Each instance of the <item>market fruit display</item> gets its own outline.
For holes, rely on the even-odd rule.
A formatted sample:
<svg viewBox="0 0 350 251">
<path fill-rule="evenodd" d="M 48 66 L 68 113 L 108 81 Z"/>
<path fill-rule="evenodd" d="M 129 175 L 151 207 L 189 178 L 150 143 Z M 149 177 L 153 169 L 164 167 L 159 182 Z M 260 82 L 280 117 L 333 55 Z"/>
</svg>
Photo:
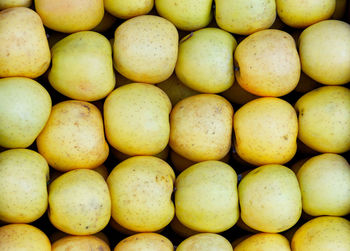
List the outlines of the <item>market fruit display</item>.
<svg viewBox="0 0 350 251">
<path fill-rule="evenodd" d="M 68 251 L 294 251 L 350 251 L 350 0 L 59 0 L 0 0 L 0 251 Z"/>
</svg>

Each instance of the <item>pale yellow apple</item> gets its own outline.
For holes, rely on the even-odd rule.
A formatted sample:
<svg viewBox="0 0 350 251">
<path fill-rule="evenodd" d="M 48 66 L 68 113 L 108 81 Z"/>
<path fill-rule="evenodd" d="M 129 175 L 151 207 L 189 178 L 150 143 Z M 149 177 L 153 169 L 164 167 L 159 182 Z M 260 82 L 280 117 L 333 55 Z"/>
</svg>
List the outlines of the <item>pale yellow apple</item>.
<svg viewBox="0 0 350 251">
<path fill-rule="evenodd" d="M 178 50 L 178 33 L 176 27 L 169 21 L 161 17 L 152 15 L 144 15 L 129 19 L 116 28 L 113 49 L 114 61 L 117 71 L 127 78 L 137 82 L 148 83 L 158 83 L 163 81 L 170 77 L 174 70 L 177 58 Z"/>
<path fill-rule="evenodd" d="M 332 15 L 335 9 L 336 4 L 336 0 L 276 0 L 277 12 L 281 20 L 289 26 L 296 28 L 304 28 L 308 26 L 323 20 L 329 19 Z"/>
<path fill-rule="evenodd" d="M 53 106 L 51 114 L 46 125 L 38 137 L 36 141 L 39 153 L 44 156 L 50 166 L 60 171 L 67 171 L 80 168 L 85 168 L 92 169 L 97 167 L 104 163 L 108 156 L 109 152 L 109 147 L 105 139 L 102 117 L 100 112 L 97 107 L 90 103 L 82 101 L 72 100 L 68 100 L 59 103 Z"/>
<path fill-rule="evenodd" d="M 135 156 L 127 159 L 116 166 L 112 171 L 107 179 L 107 182 L 110 190 L 112 203 L 112 216 L 115 221 L 123 227 L 129 230 L 137 232 L 152 232 L 160 230 L 169 224 L 174 216 L 174 204 L 171 200 L 171 195 L 173 191 L 173 185 L 175 178 L 174 170 L 164 161 L 156 157 L 150 156 Z"/>
<path fill-rule="evenodd" d="M 220 160 L 229 152 L 231 144 L 233 109 L 231 104 L 221 96 L 213 94 L 199 94 L 184 99 L 177 103 L 170 115 L 170 137 L 169 144 L 172 150 L 184 157 L 192 161 L 198 162 L 206 160 Z"/>
<path fill-rule="evenodd" d="M 0 153 L 0 220 L 5 222 L 14 223 L 29 223 L 34 221 L 41 217 L 46 211 L 48 204 L 48 194 L 46 185 L 49 179 L 49 168 L 47 162 L 41 155 L 34 151 L 27 149 L 12 149 Z"/>
<path fill-rule="evenodd" d="M 178 78 L 174 72 L 167 80 L 157 84 L 157 87 L 161 88 L 168 96 L 173 106 L 174 106 L 181 100 L 187 97 L 198 94 L 200 93 L 190 88 L 181 82 Z M 121 83 L 124 80 L 120 80 Z"/>
<path fill-rule="evenodd" d="M 234 80 L 233 59 L 233 53 L 237 45 L 235 38 L 229 33 L 218 28 L 204 28 L 189 34 L 180 41 L 178 56 L 175 69 L 176 74 L 180 81 L 192 89 L 204 93 L 217 93 L 225 91 L 232 86 Z"/>
<path fill-rule="evenodd" d="M 50 83 L 57 91 L 66 96 L 73 99 L 88 101 L 95 101 L 104 98 L 114 89 L 116 81 L 113 68 L 112 49 L 108 39 L 96 32 L 90 31 L 83 31 L 69 35 L 58 42 L 51 48 L 52 56 L 52 65 L 48 77 Z"/>
<path fill-rule="evenodd" d="M 0 10 L 7 9 L 7 8 L 20 7 L 30 7 L 32 4 L 32 0 L 2 0 L 0 3 Z"/>
<path fill-rule="evenodd" d="M 46 234 L 36 227 L 26 224 L 11 224 L 0 227 L 0 250 L 9 251 L 15 250 L 36 251 L 51 251 L 51 244 Z"/>
<path fill-rule="evenodd" d="M 87 169 L 80 169 L 67 172 L 55 179 L 49 186 L 49 204 L 48 215 L 51 222 L 57 229 L 72 235 L 85 235 L 94 234 L 105 228 L 109 221 L 111 216 L 111 200 L 107 184 L 103 177 L 95 171 Z"/>
<path fill-rule="evenodd" d="M 249 251 L 253 250 L 266 251 L 273 251 L 271 250 L 278 251 L 291 251 L 290 245 L 288 239 L 282 235 L 281 234 L 271 233 L 258 233 L 256 234 L 251 236 L 245 239 L 236 246 L 233 251 Z"/>
<path fill-rule="evenodd" d="M 146 251 L 173 251 L 174 247 L 171 241 L 167 238 L 162 235 L 155 233 L 142 233 L 138 234 L 132 235 L 122 240 L 115 246 L 114 251 L 141 251 L 139 250 Z"/>
<path fill-rule="evenodd" d="M 227 164 L 219 161 L 204 161 L 189 167 L 178 175 L 175 184 L 176 188 L 175 197 L 175 205 L 176 215 L 179 221 L 185 226 L 193 230 L 200 232 L 211 232 L 216 233 L 224 231 L 232 227 L 237 222 L 239 214 L 238 204 L 237 183 L 237 175 L 233 168 Z"/>
<path fill-rule="evenodd" d="M 340 86 L 325 86 L 313 90 L 305 94 L 296 102 L 295 107 L 299 114 L 299 127 L 298 138 L 306 145 L 314 150 L 321 152 L 342 153 L 350 150 L 350 91 L 348 88 Z"/>
<path fill-rule="evenodd" d="M 298 229 L 295 233 L 292 239 L 291 243 L 292 251 L 328 251 L 332 250 L 341 251 L 346 251 L 350 250 L 350 222 L 344 218 L 338 217 L 326 216 L 315 218 L 307 222 Z"/>
<path fill-rule="evenodd" d="M 350 198 L 349 194 L 350 188 L 350 166 L 346 159 L 339 154 L 325 153 L 311 158 L 305 162 L 299 170 L 297 174 L 303 199 L 303 210 L 308 214 L 314 216 L 328 215 L 337 216 L 344 216 L 350 213 Z"/>
<path fill-rule="evenodd" d="M 206 27 L 210 22 L 212 18 L 212 4 L 213 0 L 206 0 L 202 1 L 192 0 L 180 0 L 176 1 L 170 0 L 155 0 L 156 9 L 159 15 L 167 19 L 173 23 L 179 29 L 184 30 L 191 31 Z"/>
<path fill-rule="evenodd" d="M 113 15 L 114 16 L 123 19 L 127 19 L 138 16 L 147 14 L 151 11 L 154 5 L 154 0 L 141 0 L 143 1 L 137 0 L 104 0 L 104 4 L 106 11 Z"/>
<path fill-rule="evenodd" d="M 138 83 L 127 84 L 114 90 L 106 99 L 104 105 L 104 121 L 106 136 L 108 141 L 114 148 L 123 153 L 130 156 L 139 155 L 154 155 L 160 153 L 168 145 L 170 131 L 169 118 L 169 114 L 171 110 L 171 103 L 167 95 L 159 88 L 153 85 Z"/>
<path fill-rule="evenodd" d="M 34 0 L 36 12 L 39 14 L 45 26 L 53 30 L 66 33 L 72 33 L 80 31 L 88 30 L 92 29 L 100 23 L 104 15 L 104 4 L 103 0 L 62 0 L 58 1 L 54 0 Z"/>
<path fill-rule="evenodd" d="M 242 220 L 250 227 L 259 231 L 271 233 L 276 233 L 284 231 L 292 227 L 300 218 L 302 210 L 301 194 L 297 178 L 294 172 L 288 168 L 281 165 L 272 164 L 261 166 L 248 173 L 240 182 L 238 188 L 240 207 Z"/>
<path fill-rule="evenodd" d="M 88 236 L 67 236 L 60 239 L 52 243 L 52 251 L 68 251 L 66 250 L 73 251 L 91 250 L 96 251 L 110 251 L 110 248 L 106 242 L 95 236 L 91 235 L 86 235 Z"/>
<path fill-rule="evenodd" d="M 248 35 L 260 30 L 266 29 L 270 27 L 274 22 L 276 17 L 276 6 L 275 1 L 267 0 L 216 0 L 215 2 L 216 6 L 215 11 L 216 17 L 215 15 L 216 21 L 219 27 L 229 32 L 242 35 Z"/>
<path fill-rule="evenodd" d="M 51 59 L 49 47 L 42 21 L 36 12 L 26 7 L 16 7 L 7 9 L 0 12 L 0 78 L 7 77 L 21 77 L 36 78 L 40 76 L 48 69 Z"/>
<path fill-rule="evenodd" d="M 282 99 L 269 97 L 265 97 L 252 100 L 244 105 L 235 113 L 233 121 L 235 136 L 235 149 L 241 159 L 249 163 L 255 165 L 261 165 L 274 163 L 279 164 L 283 164 L 292 159 L 296 152 L 297 148 L 298 121 L 296 112 L 290 104 Z"/>
<path fill-rule="evenodd" d="M 12 77 L 10 78 L 4 78 L 0 79 L 0 121 L 4 121 L 0 125 L 0 146 L 8 148 L 26 148 L 31 145 L 44 127 L 49 117 L 51 110 L 51 99 L 49 94 L 44 87 L 34 80 L 28 78 L 18 77 Z"/>
<path fill-rule="evenodd" d="M 224 237 L 218 234 L 210 233 L 199 233 L 187 238 L 180 243 L 176 250 L 177 251 L 218 251 L 216 250 L 225 251 L 232 251 L 233 249 L 229 241 Z"/>
<path fill-rule="evenodd" d="M 341 85 L 350 82 L 350 24 L 343 21 L 335 20 L 325 20 L 312 25 L 305 29 L 301 34 L 299 38 L 299 52 L 303 71 L 314 80 L 320 83 L 328 85 Z"/>
<path fill-rule="evenodd" d="M 272 96 L 276 97 L 285 95 L 291 92 L 297 85 L 299 81 L 301 69 L 299 56 L 297 51 L 295 42 L 291 35 L 284 31 L 272 29 L 259 31 L 254 33 L 245 38 L 237 47 L 234 54 L 235 66 L 235 77 L 242 88 L 251 93 L 260 96 Z"/>
</svg>

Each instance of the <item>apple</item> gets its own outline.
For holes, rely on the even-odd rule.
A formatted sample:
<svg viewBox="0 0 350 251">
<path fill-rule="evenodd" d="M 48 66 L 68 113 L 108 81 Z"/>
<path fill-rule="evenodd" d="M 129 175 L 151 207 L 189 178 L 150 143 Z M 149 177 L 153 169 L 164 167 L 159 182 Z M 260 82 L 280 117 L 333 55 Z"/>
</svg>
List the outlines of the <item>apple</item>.
<svg viewBox="0 0 350 251">
<path fill-rule="evenodd" d="M 133 235 L 130 236 L 125 238 L 121 241 L 115 246 L 114 251 L 135 251 L 139 250 L 146 251 L 173 251 L 174 247 L 171 241 L 167 238 L 162 235 L 155 233 L 142 233 Z"/>
<path fill-rule="evenodd" d="M 46 124 L 51 112 L 51 98 L 49 93 L 41 84 L 34 80 L 22 77 L 0 78 L 0 107 L 2 108 L 0 112 L 0 121 L 6 121 L 6 123 L 0 123 L 0 146 L 8 148 L 25 148 L 30 146 L 35 140 Z"/>
<path fill-rule="evenodd" d="M 195 1 L 197 0 L 179 0 L 175 2 L 172 0 L 155 0 L 156 9 L 159 15 L 165 18 L 174 23 L 177 28 L 181 30 L 193 31 L 207 26 L 210 22 L 212 18 L 212 4 L 213 0 Z"/>
<path fill-rule="evenodd" d="M 132 18 L 124 22 L 116 29 L 113 47 L 113 55 L 115 66 L 118 72 L 127 78 L 134 81 L 144 83 L 158 83 L 163 81 L 170 77 L 174 70 L 177 58 L 178 50 L 178 33 L 175 26 L 169 21 L 161 17 L 152 15 L 144 15 Z"/>
<path fill-rule="evenodd" d="M 60 171 L 67 171 L 80 168 L 94 169 L 104 163 L 108 156 L 109 152 L 109 147 L 104 136 L 103 123 L 101 114 L 97 107 L 90 103 L 84 101 L 68 100 L 59 103 L 53 106 L 51 114 L 47 123 L 36 140 L 37 147 L 40 154 L 44 156 L 50 166 Z"/>
<path fill-rule="evenodd" d="M 270 96 L 277 97 L 285 95 L 291 92 L 298 84 L 300 76 L 300 61 L 294 40 L 288 33 L 280 30 L 268 29 L 251 34 L 238 44 L 234 54 L 235 66 L 235 74 L 237 81 L 243 89 L 255 95 L 262 96 Z"/>
<path fill-rule="evenodd" d="M 297 178 L 293 171 L 284 166 L 275 164 L 271 164 L 261 166 L 249 172 L 241 181 L 238 186 L 239 202 L 240 203 L 241 215 L 243 222 L 253 229 L 263 232 L 274 233 L 285 231 L 295 225 L 301 216 L 302 208 L 301 194 Z"/>
<path fill-rule="evenodd" d="M 175 194 L 175 205 L 176 215 L 179 221 L 185 226 L 193 230 L 200 232 L 211 232 L 216 233 L 224 231 L 232 227 L 237 222 L 239 214 L 238 205 L 237 182 L 237 175 L 233 168 L 225 163 L 218 161 L 204 161 L 193 165 L 182 172 L 177 178 L 175 184 L 176 189 Z"/>
<path fill-rule="evenodd" d="M 213 94 L 198 94 L 184 99 L 177 103 L 170 113 L 170 135 L 169 144 L 172 150 L 189 160 L 197 162 L 208 160 L 220 160 L 229 152 L 231 144 L 233 109 L 231 104 L 221 96 Z"/>
<path fill-rule="evenodd" d="M 287 251 L 291 251 L 290 245 L 288 240 L 287 239 L 287 238 L 280 234 L 272 233 L 258 233 L 256 234 L 249 236 L 251 237 L 246 238 L 237 245 L 233 250 L 234 251 L 247 251 L 251 250 L 268 251 L 272 250 Z"/>
<path fill-rule="evenodd" d="M 172 106 L 168 96 L 159 88 L 153 85 L 141 83 L 133 83 L 119 87 L 109 94 L 104 103 L 104 125 L 108 142 L 117 150 L 124 154 L 132 156 L 137 155 L 153 155 L 158 154 L 164 150 L 168 144 L 170 131 L 169 116 Z"/>
<path fill-rule="evenodd" d="M 175 68 L 176 74 L 180 81 L 192 89 L 204 93 L 217 93 L 225 91 L 232 86 L 234 80 L 233 59 L 233 53 L 236 47 L 237 43 L 234 37 L 229 33 L 218 28 L 205 28 L 193 32 L 180 40 L 177 62 Z"/>
<path fill-rule="evenodd" d="M 0 153 L 0 220 L 9 223 L 29 223 L 34 221 L 41 217 L 46 211 L 48 204 L 48 199 L 47 184 L 49 177 L 49 168 L 47 162 L 41 155 L 34 151 L 27 149 L 12 149 Z"/>
<path fill-rule="evenodd" d="M 297 175 L 303 199 L 303 210 L 308 214 L 314 216 L 330 215 L 331 216 L 344 216 L 350 213 L 350 198 L 349 194 L 350 186 L 350 166 L 346 159 L 340 155 L 329 153 L 318 155 L 311 158 L 304 162 L 298 171 Z"/>
<path fill-rule="evenodd" d="M 210 251 L 214 250 L 227 251 L 231 251 L 233 250 L 231 245 L 229 241 L 224 237 L 220 235 L 212 233 L 199 233 L 187 238 L 180 243 L 176 250 L 177 251 Z"/>
<path fill-rule="evenodd" d="M 104 36 L 96 32 L 90 31 L 82 31 L 70 35 L 62 39 L 53 46 L 51 50 L 52 54 L 52 65 L 48 75 L 49 82 L 57 91 L 70 98 L 79 100 L 90 101 L 94 101 L 99 100 L 105 97 L 114 89 L 116 81 L 113 69 L 112 50 L 110 43 Z"/>
<path fill-rule="evenodd" d="M 302 32 L 299 38 L 299 51 L 302 67 L 302 71 L 317 82 L 327 85 L 342 85 L 350 82 L 350 24 L 343 21 L 335 20 L 325 20 L 310 26 Z"/>
<path fill-rule="evenodd" d="M 26 7 L 15 7 L 0 11 L 0 77 L 21 77 L 36 78 L 42 75 L 49 67 L 51 57 L 48 43 L 42 21 L 36 12 Z"/>
<path fill-rule="evenodd" d="M 276 16 L 276 6 L 275 1 L 267 0 L 216 0 L 215 3 L 216 3 L 215 14 L 216 21 L 219 27 L 229 32 L 242 35 L 248 35 L 260 30 L 268 29 L 274 23 Z"/>
<path fill-rule="evenodd" d="M 0 250 L 18 250 L 39 251 L 51 251 L 51 244 L 46 234 L 36 227 L 26 224 L 11 224 L 0 227 Z"/>
<path fill-rule="evenodd" d="M 109 221 L 111 216 L 111 199 L 107 184 L 103 177 L 98 173 L 92 170 L 86 169 L 78 169 L 64 173 L 53 181 L 49 186 L 49 204 L 48 215 L 51 222 L 56 228 L 66 233 L 73 235 L 87 235 L 94 234 L 105 228 Z"/>
<path fill-rule="evenodd" d="M 318 217 L 311 220 L 302 225 L 294 234 L 291 242 L 291 246 L 293 251 L 326 251 L 330 250 L 345 251 L 350 250 L 350 222 L 344 218 L 339 217 L 325 216 L 321 216 L 323 217 Z"/>
<path fill-rule="evenodd" d="M 34 0 L 35 8 L 36 11 L 40 16 L 45 26 L 53 30 L 66 33 L 72 33 L 80 31 L 88 30 L 92 29 L 100 23 L 104 15 L 104 5 L 103 0 L 77 0 L 73 1 L 69 0 L 62 0 L 58 1 L 54 0 Z"/>
</svg>

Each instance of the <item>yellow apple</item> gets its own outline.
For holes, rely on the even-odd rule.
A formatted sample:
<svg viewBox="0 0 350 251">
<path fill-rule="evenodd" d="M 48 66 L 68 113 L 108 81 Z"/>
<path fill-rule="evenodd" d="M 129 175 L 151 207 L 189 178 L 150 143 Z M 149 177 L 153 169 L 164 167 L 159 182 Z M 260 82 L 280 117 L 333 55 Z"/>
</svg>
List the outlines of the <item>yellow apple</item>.
<svg viewBox="0 0 350 251">
<path fill-rule="evenodd" d="M 36 12 L 39 14 L 45 26 L 53 30 L 66 33 L 72 33 L 80 31 L 88 30 L 92 29 L 100 23 L 104 15 L 104 5 L 103 0 L 62 0 L 58 1 L 54 0 L 34 0 Z"/>
<path fill-rule="evenodd" d="M 258 233 L 256 234 L 251 236 L 247 238 L 242 241 L 235 247 L 233 251 L 249 251 L 253 250 L 266 251 L 273 251 L 271 250 L 280 251 L 291 251 L 290 245 L 288 239 L 282 235 L 281 234 L 271 233 Z"/>
<path fill-rule="evenodd" d="M 26 224 L 11 224 L 0 227 L 0 250 L 9 251 L 15 250 L 36 251 L 51 251 L 51 245 L 49 240 L 45 233 L 36 227 Z"/>
<path fill-rule="evenodd" d="M 270 27 L 274 22 L 276 17 L 276 6 L 275 1 L 267 0 L 216 0 L 215 3 L 216 3 L 215 14 L 216 21 L 219 27 L 229 32 L 242 35 L 248 35 L 260 30 L 266 29 Z"/>
<path fill-rule="evenodd" d="M 238 188 L 241 215 L 243 222 L 253 229 L 264 232 L 272 233 L 276 233 L 284 231 L 292 227 L 300 218 L 302 210 L 301 194 L 297 178 L 293 171 L 282 165 L 271 164 L 267 165 L 261 166 L 249 172 L 240 182 Z"/>
<path fill-rule="evenodd" d="M 12 149 L 0 153 L 0 220 L 11 223 L 29 223 L 34 221 L 41 217 L 46 211 L 48 204 L 48 194 L 46 185 L 49 179 L 49 168 L 45 159 L 38 153 L 28 149 Z"/>
<path fill-rule="evenodd" d="M 0 146 L 8 148 L 27 148 L 33 143 L 45 125 L 49 117 L 51 110 L 51 97 L 45 88 L 37 82 L 28 78 L 18 77 L 0 78 L 0 121 L 5 122 L 0 124 Z"/>
<path fill-rule="evenodd" d="M 329 153 L 318 155 L 307 160 L 301 167 L 297 173 L 298 180 L 300 185 L 301 192 L 303 199 L 303 210 L 308 214 L 314 216 L 328 215 L 335 216 L 344 216 L 350 213 L 350 198 L 349 194 L 350 188 L 350 166 L 346 159 L 340 155 Z"/>
<path fill-rule="evenodd" d="M 238 44 L 234 54 L 235 66 L 235 77 L 242 88 L 251 93 L 260 96 L 272 96 L 276 97 L 285 95 L 291 92 L 297 85 L 299 81 L 301 69 L 299 56 L 297 51 L 295 42 L 291 35 L 284 31 L 272 29 L 267 29 L 251 34 Z"/>
<path fill-rule="evenodd" d="M 155 233 L 142 233 L 138 234 L 132 235 L 126 238 L 121 241 L 115 246 L 114 251 L 141 251 L 139 250 L 146 251 L 173 251 L 174 247 L 171 241 L 167 238 L 162 235 Z"/>
<path fill-rule="evenodd" d="M 158 83 L 163 81 L 170 77 L 174 70 L 177 58 L 178 50 L 178 33 L 175 26 L 169 21 L 161 17 L 152 15 L 144 15 L 129 19 L 116 28 L 113 47 L 114 57 L 114 61 L 117 71 L 127 78 L 137 82 L 146 83 Z"/>
<path fill-rule="evenodd" d="M 172 0 L 155 0 L 156 9 L 159 15 L 165 18 L 174 23 L 177 28 L 183 30 L 191 31 L 206 27 L 212 19 L 212 4 L 213 0 L 195 1 L 197 0 L 180 0 L 175 2 Z"/>
<path fill-rule="evenodd" d="M 200 232 L 211 232 L 216 233 L 224 231 L 232 227 L 237 222 L 239 214 L 238 206 L 237 183 L 237 175 L 233 168 L 225 163 L 218 161 L 204 161 L 191 166 L 183 171 L 177 178 L 175 184 L 176 188 L 175 197 L 176 216 L 183 225 L 193 230 Z"/>
<path fill-rule="evenodd" d="M 152 232 L 160 230 L 169 224 L 174 216 L 174 205 L 170 198 L 173 191 L 173 184 L 175 177 L 174 171 L 166 162 L 156 157 L 150 156 L 135 156 L 127 159 L 116 166 L 112 171 L 107 179 L 107 182 L 110 190 L 112 203 L 112 216 L 114 220 L 124 228 L 137 232 Z"/>
<path fill-rule="evenodd" d="M 113 68 L 112 51 L 109 41 L 102 35 L 96 32 L 90 31 L 82 31 L 70 35 L 57 42 L 52 48 L 52 65 L 48 77 L 50 83 L 57 91 L 66 96 L 73 99 L 88 101 L 95 101 L 106 97 L 114 88 L 116 82 Z"/>
<path fill-rule="evenodd" d="M 206 160 L 220 160 L 229 152 L 231 144 L 233 109 L 231 104 L 221 96 L 213 94 L 199 94 L 184 99 L 177 103 L 171 112 L 170 117 L 170 137 L 169 144 L 172 149 L 182 156 L 192 161 L 198 162 Z"/>
<path fill-rule="evenodd" d="M 60 171 L 67 171 L 80 168 L 94 169 L 104 163 L 108 156 L 109 152 L 109 147 L 104 136 L 103 123 L 101 114 L 97 107 L 90 103 L 82 101 L 72 100 L 68 100 L 59 103 L 53 106 L 51 114 L 46 125 L 39 135 L 36 141 L 39 153 L 44 156 L 50 166 Z"/>
<path fill-rule="evenodd" d="M 299 127 L 298 138 L 307 146 L 319 152 L 343 153 L 350 150 L 350 91 L 348 88 L 340 86 L 325 86 L 313 90 L 305 94 L 296 102 L 295 107 L 296 110 L 299 114 Z"/>
<path fill-rule="evenodd" d="M 170 130 L 169 119 L 169 114 L 171 110 L 171 103 L 167 95 L 159 88 L 153 85 L 138 83 L 127 84 L 114 90 L 106 99 L 104 105 L 104 122 L 107 140 L 114 148 L 123 153 L 130 156 L 139 155 L 154 155 L 159 153 L 164 150 L 168 143 Z"/>
<path fill-rule="evenodd" d="M 295 251 L 330 251 L 328 250 L 346 251 L 350 250 L 350 222 L 344 218 L 338 217 L 326 216 L 318 217 L 307 222 L 298 229 L 293 236 L 291 243 L 292 250 Z"/>
<path fill-rule="evenodd" d="M 7 9 L 5 8 L 22 7 L 30 7 L 32 4 L 32 0 L 2 0 L 0 3 L 0 10 Z"/>
<path fill-rule="evenodd" d="M 292 159 L 296 152 L 297 146 L 298 122 L 296 112 L 290 104 L 282 99 L 269 97 L 265 97 L 252 100 L 237 110 L 234 116 L 233 123 L 235 135 L 235 149 L 241 159 L 249 163 L 255 165 L 260 165 L 276 163 L 277 164 L 283 164 Z"/>
<path fill-rule="evenodd" d="M 350 24 L 339 20 L 325 20 L 312 25 L 305 29 L 301 34 L 299 38 L 299 52 L 303 71 L 314 80 L 320 83 L 328 85 L 341 85 L 350 82 Z"/>
<path fill-rule="evenodd" d="M 180 41 L 178 56 L 175 69 L 176 74 L 180 81 L 192 89 L 204 93 L 217 93 L 225 91 L 232 86 L 234 80 L 233 59 L 233 53 L 236 47 L 237 43 L 234 37 L 229 33 L 218 28 L 204 28 L 189 34 Z"/>
<path fill-rule="evenodd" d="M 76 251 L 87 250 L 110 251 L 108 244 L 99 238 L 95 236 L 89 235 L 85 236 L 67 236 L 60 239 L 52 243 L 52 251 Z"/>
<path fill-rule="evenodd" d="M 276 0 L 277 12 L 281 20 L 289 26 L 296 28 L 304 28 L 308 26 L 323 20 L 329 19 L 332 15 L 335 9 L 336 4 L 336 0 Z"/>
<path fill-rule="evenodd" d="M 85 235 L 94 234 L 102 230 L 109 222 L 111 215 L 111 200 L 107 184 L 103 177 L 95 171 L 87 169 L 79 169 L 67 172 L 55 179 L 49 186 L 49 204 L 48 215 L 51 222 L 56 228 L 66 233 L 74 235 Z"/>
<path fill-rule="evenodd" d="M 107 11 L 114 16 L 123 19 L 127 19 L 141 15 L 145 15 L 151 11 L 154 5 L 154 0 L 141 0 L 143 1 L 137 0 L 104 0 L 104 4 L 106 11 Z"/>
<path fill-rule="evenodd" d="M 225 251 L 232 251 L 233 249 L 229 241 L 224 237 L 218 234 L 210 233 L 200 233 L 187 238 L 180 243 L 176 250 L 177 251 L 212 251 L 216 250 Z"/>
<path fill-rule="evenodd" d="M 16 7 L 7 9 L 0 12 L 0 78 L 7 77 L 21 77 L 36 78 L 40 76 L 48 69 L 51 59 L 49 47 L 42 21 L 36 12 L 26 7 Z"/>
</svg>

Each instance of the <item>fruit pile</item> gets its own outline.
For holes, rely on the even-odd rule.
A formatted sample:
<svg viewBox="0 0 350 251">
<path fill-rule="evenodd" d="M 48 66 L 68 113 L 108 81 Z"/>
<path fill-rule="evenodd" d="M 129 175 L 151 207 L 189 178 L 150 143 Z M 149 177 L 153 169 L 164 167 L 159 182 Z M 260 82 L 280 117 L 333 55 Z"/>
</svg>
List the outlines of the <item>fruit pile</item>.
<svg viewBox="0 0 350 251">
<path fill-rule="evenodd" d="M 350 150 L 350 2 L 344 0 L 53 0 L 0 0 L 0 250 L 46 250 L 185 251 L 350 251 L 350 166 L 346 157 Z"/>
</svg>

